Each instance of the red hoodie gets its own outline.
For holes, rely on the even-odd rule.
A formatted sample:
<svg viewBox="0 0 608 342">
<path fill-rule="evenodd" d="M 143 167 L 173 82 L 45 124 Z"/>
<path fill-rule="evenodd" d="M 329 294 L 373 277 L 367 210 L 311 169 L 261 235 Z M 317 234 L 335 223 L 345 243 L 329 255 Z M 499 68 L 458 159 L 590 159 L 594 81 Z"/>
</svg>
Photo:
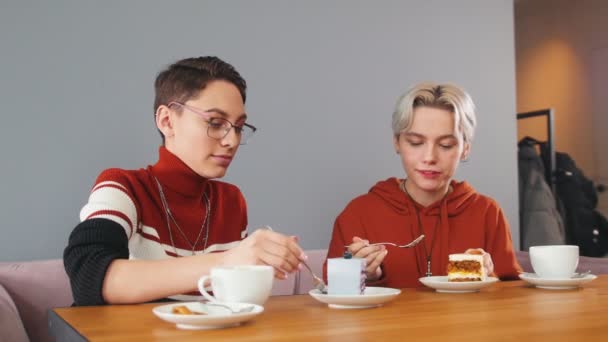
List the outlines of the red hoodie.
<svg viewBox="0 0 608 342">
<path fill-rule="evenodd" d="M 382 264 L 383 276 L 376 284 L 396 288 L 418 287 L 423 285 L 417 279 L 424 276 L 427 270 L 427 254 L 431 255 L 431 271 L 433 275 L 447 275 L 448 254 L 461 253 L 470 248 L 482 248 L 491 255 L 494 263 L 494 271 L 500 279 L 517 279 L 521 268 L 517 263 L 507 221 L 501 209 L 495 201 L 476 192 L 468 183 L 451 181 L 452 190 L 445 198 L 425 207 L 412 201 L 399 187 L 400 181 L 394 177 L 379 182 L 366 194 L 358 197 L 351 201 L 336 219 L 327 258 L 341 257 L 345 250 L 344 246 L 350 244 L 354 235 L 373 242 L 393 242 L 397 244 L 407 244 L 421 234 L 425 234 L 425 239 L 414 248 L 404 249 L 387 246 L 388 252 Z M 418 224 L 415 208 L 418 208 L 422 229 Z"/>
</svg>

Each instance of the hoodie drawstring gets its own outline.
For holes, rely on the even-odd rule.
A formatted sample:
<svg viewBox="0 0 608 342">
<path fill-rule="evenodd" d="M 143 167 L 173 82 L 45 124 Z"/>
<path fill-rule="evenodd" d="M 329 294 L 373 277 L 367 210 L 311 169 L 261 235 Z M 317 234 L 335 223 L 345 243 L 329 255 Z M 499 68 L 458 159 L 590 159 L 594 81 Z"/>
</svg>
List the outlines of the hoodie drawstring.
<svg viewBox="0 0 608 342">
<path fill-rule="evenodd" d="M 438 233 L 440 235 L 439 260 L 440 269 L 447 270 L 447 265 L 449 244 L 449 229 L 448 208 L 447 201 L 445 197 L 441 204 L 440 210 L 440 214 L 441 226 Z"/>
</svg>

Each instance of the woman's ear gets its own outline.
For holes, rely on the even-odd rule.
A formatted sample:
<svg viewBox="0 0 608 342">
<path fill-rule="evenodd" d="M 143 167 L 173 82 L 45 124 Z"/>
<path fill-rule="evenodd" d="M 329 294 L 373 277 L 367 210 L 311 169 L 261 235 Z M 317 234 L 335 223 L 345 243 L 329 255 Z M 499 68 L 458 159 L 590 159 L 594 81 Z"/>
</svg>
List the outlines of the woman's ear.
<svg viewBox="0 0 608 342">
<path fill-rule="evenodd" d="M 166 138 L 172 137 L 174 133 L 172 123 L 172 112 L 170 108 L 164 105 L 160 105 L 155 113 L 156 125 L 157 127 L 162 133 Z"/>
<path fill-rule="evenodd" d="M 461 161 L 464 162 L 468 161 L 469 156 L 470 152 L 470 145 L 467 141 L 466 143 L 465 141 L 463 151 L 461 157 Z"/>
<path fill-rule="evenodd" d="M 396 154 L 400 154 L 399 143 L 399 135 L 393 135 L 393 144 Z"/>
</svg>

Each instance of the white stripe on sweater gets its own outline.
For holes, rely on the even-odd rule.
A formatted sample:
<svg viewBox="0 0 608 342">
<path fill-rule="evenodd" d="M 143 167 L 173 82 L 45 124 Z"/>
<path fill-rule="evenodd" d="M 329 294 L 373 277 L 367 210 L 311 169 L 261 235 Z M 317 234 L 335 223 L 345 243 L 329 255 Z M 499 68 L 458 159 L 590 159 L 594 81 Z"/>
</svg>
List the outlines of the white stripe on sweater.
<svg viewBox="0 0 608 342">
<path fill-rule="evenodd" d="M 125 188 L 120 183 L 107 181 L 108 182 L 102 182 L 95 186 L 95 190 L 90 194 L 88 202 L 81 210 L 80 215 L 81 222 L 93 213 L 104 210 L 108 210 L 120 212 L 131 220 L 131 224 L 136 225 L 138 221 L 136 208 L 135 204 L 127 193 Z M 129 226 L 125 220 L 118 216 L 104 213 L 103 216 L 116 222 L 124 228 L 130 238 L 134 227 Z M 119 187 L 120 189 L 108 186 L 111 185 Z"/>
<path fill-rule="evenodd" d="M 165 259 L 169 257 L 165 252 L 175 253 L 179 256 L 192 256 L 192 250 L 179 248 L 175 248 L 169 244 L 160 243 L 156 241 L 148 239 L 141 235 L 136 233 L 129 242 L 130 259 L 143 259 L 154 260 Z M 214 244 L 209 246 L 205 249 L 200 251 L 195 251 L 196 255 L 225 251 L 235 247 L 241 242 L 239 241 L 233 241 L 233 242 L 221 244 Z M 142 225 L 142 231 L 150 235 L 158 237 L 158 234 L 155 228 L 148 226 Z"/>
<path fill-rule="evenodd" d="M 160 238 L 156 229 L 152 227 L 144 225 L 142 225 L 142 232 L 155 237 L 156 238 L 160 240 Z"/>
</svg>

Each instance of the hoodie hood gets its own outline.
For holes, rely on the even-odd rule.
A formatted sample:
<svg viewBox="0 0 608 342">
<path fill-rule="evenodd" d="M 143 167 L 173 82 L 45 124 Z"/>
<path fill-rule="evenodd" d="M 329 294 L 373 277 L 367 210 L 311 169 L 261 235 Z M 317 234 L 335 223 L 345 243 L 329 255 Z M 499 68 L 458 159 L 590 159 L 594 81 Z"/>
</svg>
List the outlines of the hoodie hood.
<svg viewBox="0 0 608 342">
<path fill-rule="evenodd" d="M 448 194 L 445 200 L 439 200 L 424 208 L 419 204 L 412 201 L 400 188 L 400 180 L 393 177 L 379 182 L 371 188 L 369 192 L 381 198 L 390 207 L 399 214 L 404 215 L 410 215 L 415 214 L 415 210 L 414 206 L 417 206 L 421 215 L 426 215 L 433 216 L 438 215 L 443 211 L 449 217 L 458 215 L 470 205 L 478 195 L 474 188 L 465 181 L 459 182 L 452 180 L 450 184 L 454 190 Z"/>
</svg>

